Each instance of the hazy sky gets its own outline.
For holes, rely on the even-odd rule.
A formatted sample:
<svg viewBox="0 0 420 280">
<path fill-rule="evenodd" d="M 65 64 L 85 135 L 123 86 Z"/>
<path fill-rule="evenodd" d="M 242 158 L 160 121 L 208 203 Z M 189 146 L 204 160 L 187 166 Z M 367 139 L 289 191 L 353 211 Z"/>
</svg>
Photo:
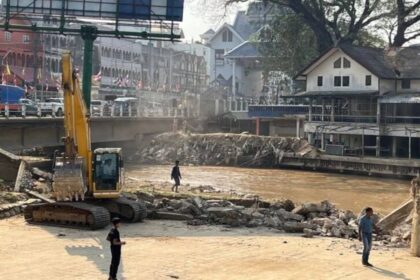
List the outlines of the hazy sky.
<svg viewBox="0 0 420 280">
<path fill-rule="evenodd" d="M 225 14 L 225 9 L 219 9 L 216 11 L 210 12 L 215 7 L 211 7 L 205 4 L 206 1 L 185 0 L 183 23 L 182 21 L 181 27 L 184 31 L 185 37 L 188 39 L 194 38 L 195 39 L 199 39 L 199 35 L 211 28 L 215 29 L 221 25 L 225 22 L 232 23 L 235 14 L 237 10 L 246 10 L 246 4 L 241 4 L 235 7 L 231 7 L 226 13 L 226 16 L 222 16 Z M 201 6 L 197 4 L 204 4 Z"/>
</svg>

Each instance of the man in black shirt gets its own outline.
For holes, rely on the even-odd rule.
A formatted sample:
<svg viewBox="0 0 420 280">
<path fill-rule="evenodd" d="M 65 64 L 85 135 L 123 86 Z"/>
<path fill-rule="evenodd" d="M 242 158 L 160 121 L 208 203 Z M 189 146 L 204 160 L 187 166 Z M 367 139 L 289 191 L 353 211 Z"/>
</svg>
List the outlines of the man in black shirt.
<svg viewBox="0 0 420 280">
<path fill-rule="evenodd" d="M 179 163 L 178 159 L 175 163 L 175 165 L 172 170 L 171 175 L 171 180 L 172 178 L 175 182 L 172 188 L 172 191 L 178 192 L 178 186 L 180 186 L 180 179 L 182 178 L 181 175 L 179 167 Z"/>
<path fill-rule="evenodd" d="M 109 276 L 108 280 L 116 280 L 117 272 L 121 257 L 121 246 L 126 244 L 126 242 L 120 240 L 120 234 L 118 230 L 120 226 L 120 219 L 118 218 L 114 218 L 112 219 L 113 227 L 110 231 L 107 237 L 107 240 L 110 241 L 111 245 L 111 253 L 112 257 L 111 262 Z"/>
</svg>

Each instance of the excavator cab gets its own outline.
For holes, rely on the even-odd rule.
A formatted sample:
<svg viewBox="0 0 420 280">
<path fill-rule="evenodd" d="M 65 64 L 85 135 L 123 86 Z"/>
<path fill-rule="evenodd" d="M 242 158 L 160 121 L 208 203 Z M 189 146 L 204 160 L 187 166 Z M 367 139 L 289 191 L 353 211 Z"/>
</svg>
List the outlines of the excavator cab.
<svg viewBox="0 0 420 280">
<path fill-rule="evenodd" d="M 96 198 L 108 198 L 119 197 L 119 193 L 122 185 L 123 185 L 123 163 L 121 149 L 119 148 L 101 148 L 95 150 L 93 154 L 93 196 Z"/>
</svg>

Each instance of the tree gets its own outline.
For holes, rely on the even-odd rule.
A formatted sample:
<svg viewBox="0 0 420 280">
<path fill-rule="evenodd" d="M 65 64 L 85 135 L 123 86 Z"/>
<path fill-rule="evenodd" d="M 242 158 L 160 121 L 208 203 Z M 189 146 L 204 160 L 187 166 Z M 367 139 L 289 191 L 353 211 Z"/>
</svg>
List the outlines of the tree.
<svg viewBox="0 0 420 280">
<path fill-rule="evenodd" d="M 377 0 L 265 0 L 266 2 L 282 6 L 288 8 L 301 19 L 303 23 L 311 29 L 317 40 L 317 50 L 321 53 L 335 44 L 342 42 L 352 43 L 358 38 L 358 34 L 368 26 L 386 17 L 389 17 L 394 14 L 391 1 Z M 237 2 L 246 2 L 246 0 L 227 0 L 226 5 Z"/>
<path fill-rule="evenodd" d="M 420 1 L 399 0 L 395 0 L 395 4 L 394 8 L 396 12 L 396 20 L 390 24 L 389 29 L 389 40 L 391 45 L 395 47 L 399 47 L 412 40 L 420 36 L 420 30 L 418 24 L 420 20 Z"/>
<path fill-rule="evenodd" d="M 257 46 L 264 58 L 263 63 L 265 74 L 271 71 L 281 71 L 285 73 L 289 76 L 293 76 L 322 52 L 317 48 L 319 40 L 314 31 L 307 25 L 303 19 L 288 8 L 283 8 L 278 12 L 276 17 L 265 26 L 252 40 L 258 42 Z M 385 47 L 385 41 L 379 36 L 365 30 L 360 30 L 354 38 L 352 43 L 358 45 L 376 47 Z"/>
<path fill-rule="evenodd" d="M 263 60 L 264 76 L 268 76 L 269 71 L 279 70 L 285 73 L 290 77 L 294 75 L 315 57 L 319 54 L 316 47 L 317 43 L 317 39 L 314 33 L 308 26 L 304 25 L 301 18 L 292 13 L 277 16 L 268 26 L 265 27 L 252 39 L 257 42 L 258 49 L 263 56 Z"/>
</svg>

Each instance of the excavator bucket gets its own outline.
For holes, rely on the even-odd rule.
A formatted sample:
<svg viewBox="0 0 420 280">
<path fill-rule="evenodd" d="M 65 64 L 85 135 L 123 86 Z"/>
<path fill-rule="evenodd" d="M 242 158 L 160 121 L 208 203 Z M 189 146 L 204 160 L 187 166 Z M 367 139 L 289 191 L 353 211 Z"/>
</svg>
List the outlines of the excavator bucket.
<svg viewBox="0 0 420 280">
<path fill-rule="evenodd" d="M 55 197 L 57 201 L 75 201 L 84 200 L 84 196 L 87 190 L 86 186 L 85 171 L 84 173 L 83 158 L 70 159 L 60 158 L 56 158 L 52 185 Z"/>
</svg>

